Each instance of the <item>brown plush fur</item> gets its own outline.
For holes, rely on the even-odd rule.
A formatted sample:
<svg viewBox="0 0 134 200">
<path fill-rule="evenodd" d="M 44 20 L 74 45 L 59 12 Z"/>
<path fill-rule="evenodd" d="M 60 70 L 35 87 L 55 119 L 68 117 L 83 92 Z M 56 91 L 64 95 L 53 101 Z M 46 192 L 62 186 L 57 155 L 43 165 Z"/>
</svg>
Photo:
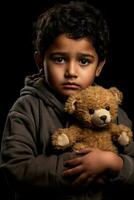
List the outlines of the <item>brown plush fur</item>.
<svg viewBox="0 0 134 200">
<path fill-rule="evenodd" d="M 69 97 L 65 105 L 65 111 L 72 115 L 76 118 L 76 123 L 69 127 L 70 128 L 58 129 L 52 136 L 52 143 L 56 149 L 65 149 L 71 147 L 75 151 L 81 150 L 81 149 L 89 147 L 98 148 L 103 150 L 110 151 L 117 153 L 118 151 L 117 145 L 125 146 L 129 144 L 132 139 L 132 133 L 130 129 L 124 125 L 118 125 L 114 123 L 117 116 L 118 111 L 118 107 L 122 101 L 123 95 L 116 87 L 112 87 L 108 89 L 100 86 L 90 86 L 86 89 L 83 89 L 77 94 Z"/>
</svg>

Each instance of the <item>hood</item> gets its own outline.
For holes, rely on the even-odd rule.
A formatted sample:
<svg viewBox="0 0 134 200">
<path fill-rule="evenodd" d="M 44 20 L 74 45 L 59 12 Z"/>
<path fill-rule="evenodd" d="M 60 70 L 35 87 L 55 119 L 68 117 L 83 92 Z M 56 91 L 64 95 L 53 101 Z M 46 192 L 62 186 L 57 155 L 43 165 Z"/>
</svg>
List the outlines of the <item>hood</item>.
<svg viewBox="0 0 134 200">
<path fill-rule="evenodd" d="M 44 101 L 45 104 L 51 107 L 57 112 L 64 112 L 64 103 L 62 103 L 58 100 L 54 94 L 54 92 L 50 88 L 45 82 L 44 78 L 39 75 L 41 74 L 33 74 L 35 75 L 27 76 L 25 79 L 25 83 L 24 88 L 22 88 L 20 92 L 20 96 L 28 95 L 28 94 L 36 97 Z"/>
</svg>

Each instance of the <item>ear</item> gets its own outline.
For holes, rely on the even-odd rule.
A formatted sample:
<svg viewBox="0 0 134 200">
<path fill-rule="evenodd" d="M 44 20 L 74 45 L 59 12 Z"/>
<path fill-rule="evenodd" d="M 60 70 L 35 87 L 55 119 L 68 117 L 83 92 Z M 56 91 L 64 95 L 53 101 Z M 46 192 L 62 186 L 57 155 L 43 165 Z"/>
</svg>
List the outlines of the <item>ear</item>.
<svg viewBox="0 0 134 200">
<path fill-rule="evenodd" d="M 115 87 L 110 87 L 109 89 L 111 93 L 115 96 L 116 100 L 119 105 L 122 103 L 123 98 L 123 94 L 120 90 Z"/>
<path fill-rule="evenodd" d="M 99 62 L 99 63 L 96 69 L 96 76 L 97 78 L 100 74 L 106 61 L 106 59 L 102 60 L 104 61 Z"/>
<path fill-rule="evenodd" d="M 42 54 L 40 54 L 36 51 L 34 54 L 34 59 L 37 66 L 39 70 L 43 68 L 43 57 L 40 55 Z"/>
</svg>

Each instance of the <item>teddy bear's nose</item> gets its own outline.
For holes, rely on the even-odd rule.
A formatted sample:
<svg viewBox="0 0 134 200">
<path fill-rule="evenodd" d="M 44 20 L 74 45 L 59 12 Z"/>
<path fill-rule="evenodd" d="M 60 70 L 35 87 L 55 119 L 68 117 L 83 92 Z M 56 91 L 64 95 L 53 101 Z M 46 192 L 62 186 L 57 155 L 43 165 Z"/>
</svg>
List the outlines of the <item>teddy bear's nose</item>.
<svg viewBox="0 0 134 200">
<path fill-rule="evenodd" d="M 105 121 L 107 117 L 106 115 L 103 115 L 99 118 L 104 121 Z"/>
</svg>

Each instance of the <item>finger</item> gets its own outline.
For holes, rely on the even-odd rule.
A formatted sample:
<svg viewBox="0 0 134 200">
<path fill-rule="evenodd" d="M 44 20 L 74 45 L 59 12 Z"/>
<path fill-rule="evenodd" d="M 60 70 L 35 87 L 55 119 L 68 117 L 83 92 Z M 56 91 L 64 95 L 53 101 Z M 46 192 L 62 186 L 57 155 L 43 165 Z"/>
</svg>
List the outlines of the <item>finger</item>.
<svg viewBox="0 0 134 200">
<path fill-rule="evenodd" d="M 73 187 L 74 185 L 74 187 L 84 183 L 85 184 L 91 182 L 93 180 L 94 176 L 90 176 L 90 177 L 85 173 L 81 174 L 72 184 Z"/>
<path fill-rule="evenodd" d="M 91 152 L 95 149 L 93 148 L 85 148 L 76 152 L 78 154 L 86 154 Z"/>
<path fill-rule="evenodd" d="M 84 183 L 88 180 L 87 174 L 86 173 L 82 173 L 79 177 L 75 179 L 75 180 L 72 184 L 72 186 L 77 186 Z"/>
<path fill-rule="evenodd" d="M 76 158 L 69 160 L 64 161 L 64 165 L 67 166 L 76 166 L 81 164 L 81 157 L 77 158 Z"/>
<path fill-rule="evenodd" d="M 81 173 L 82 172 L 82 168 L 79 164 L 79 166 L 69 169 L 65 170 L 62 174 L 64 177 L 69 176 L 75 175 Z"/>
</svg>

